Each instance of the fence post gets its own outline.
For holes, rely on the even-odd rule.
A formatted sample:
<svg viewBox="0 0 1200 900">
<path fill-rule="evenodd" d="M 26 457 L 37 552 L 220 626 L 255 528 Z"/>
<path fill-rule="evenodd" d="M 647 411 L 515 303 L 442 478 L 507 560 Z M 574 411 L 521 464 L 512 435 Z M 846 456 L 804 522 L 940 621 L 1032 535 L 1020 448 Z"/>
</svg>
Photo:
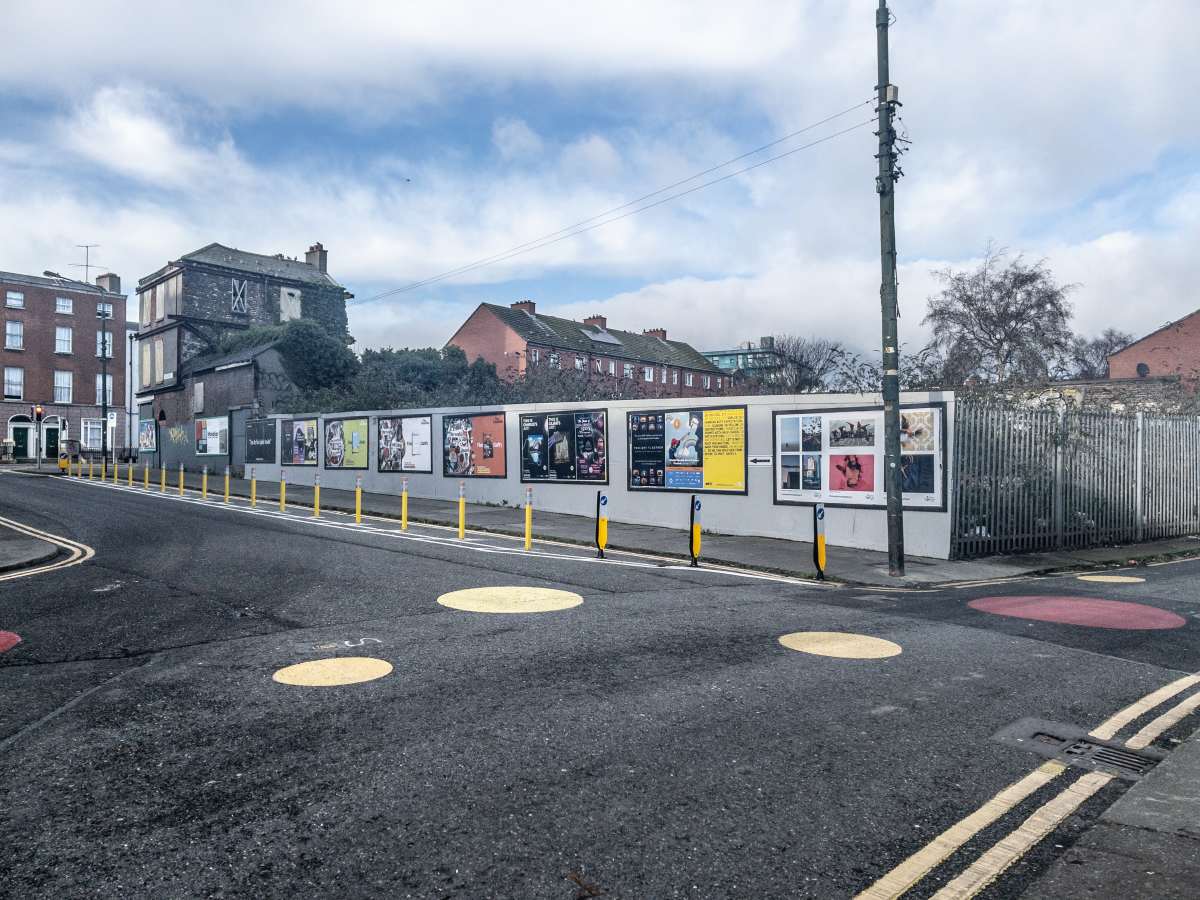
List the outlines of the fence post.
<svg viewBox="0 0 1200 900">
<path fill-rule="evenodd" d="M 1053 509 L 1055 536 L 1055 549 L 1062 549 L 1065 543 L 1065 482 L 1064 447 L 1066 440 L 1066 426 L 1067 418 L 1065 409 L 1059 408 L 1055 441 L 1054 484 Z"/>
<path fill-rule="evenodd" d="M 1139 410 L 1136 414 L 1135 431 L 1135 530 L 1135 540 L 1141 542 L 1144 538 L 1144 466 L 1145 462 L 1144 447 L 1144 412 Z"/>
</svg>

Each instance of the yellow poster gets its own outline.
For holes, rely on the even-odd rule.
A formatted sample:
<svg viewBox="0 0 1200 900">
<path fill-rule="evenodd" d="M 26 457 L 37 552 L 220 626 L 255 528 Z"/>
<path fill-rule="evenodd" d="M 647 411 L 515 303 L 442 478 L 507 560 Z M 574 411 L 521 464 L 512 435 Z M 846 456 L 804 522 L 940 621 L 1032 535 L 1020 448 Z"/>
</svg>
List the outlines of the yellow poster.
<svg viewBox="0 0 1200 900">
<path fill-rule="evenodd" d="M 746 485 L 745 408 L 704 409 L 703 416 L 703 469 L 704 489 L 716 491 L 745 491 Z"/>
</svg>

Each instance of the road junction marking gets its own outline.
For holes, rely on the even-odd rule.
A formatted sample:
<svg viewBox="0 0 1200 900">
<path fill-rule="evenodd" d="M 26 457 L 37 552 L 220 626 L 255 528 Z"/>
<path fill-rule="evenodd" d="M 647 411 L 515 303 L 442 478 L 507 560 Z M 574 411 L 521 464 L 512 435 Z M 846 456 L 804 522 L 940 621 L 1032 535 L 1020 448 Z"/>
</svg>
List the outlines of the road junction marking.
<svg viewBox="0 0 1200 900">
<path fill-rule="evenodd" d="M 437 601 L 440 605 L 463 611 L 486 613 L 534 613 L 556 611 L 570 608 L 583 604 L 583 598 L 575 593 L 562 590 L 533 587 L 501 586 L 458 590 L 441 595 Z"/>
<path fill-rule="evenodd" d="M 348 685 L 374 680 L 390 674 L 394 667 L 384 660 L 367 657 L 334 657 L 299 663 L 279 669 L 273 674 L 273 680 L 279 683 L 296 686 L 319 687 Z"/>
<path fill-rule="evenodd" d="M 848 659 L 879 659 L 899 655 L 902 651 L 901 646 L 891 641 L 860 634 L 840 632 L 796 632 L 784 635 L 778 639 L 780 644 L 789 649 L 815 655 Z"/>
</svg>

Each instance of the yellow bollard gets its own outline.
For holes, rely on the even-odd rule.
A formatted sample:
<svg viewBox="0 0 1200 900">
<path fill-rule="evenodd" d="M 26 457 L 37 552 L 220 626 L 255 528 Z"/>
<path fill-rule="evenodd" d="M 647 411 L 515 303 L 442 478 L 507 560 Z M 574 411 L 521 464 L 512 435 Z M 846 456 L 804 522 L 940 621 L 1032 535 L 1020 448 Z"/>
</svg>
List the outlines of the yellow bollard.
<svg viewBox="0 0 1200 900">
<path fill-rule="evenodd" d="M 356 476 L 355 499 L 355 524 L 361 524 L 361 505 L 362 499 L 361 476 Z"/>
<path fill-rule="evenodd" d="M 524 548 L 528 552 L 532 547 L 532 514 L 533 510 L 532 503 L 532 487 L 526 488 Z"/>
<path fill-rule="evenodd" d="M 103 481 L 107 480 L 107 462 L 106 458 L 102 458 L 101 471 L 101 475 L 100 479 L 103 483 Z"/>
<path fill-rule="evenodd" d="M 93 460 L 89 459 L 88 462 L 88 474 L 87 476 L 88 480 L 93 480 L 93 476 L 94 464 Z"/>
<path fill-rule="evenodd" d="M 405 477 L 402 481 L 401 510 L 401 529 L 406 531 L 408 528 L 408 481 Z"/>
<path fill-rule="evenodd" d="M 127 477 L 127 486 L 132 488 L 133 484 L 133 471 L 134 467 L 132 461 L 128 464 Z"/>
<path fill-rule="evenodd" d="M 702 534 L 701 517 L 701 502 L 696 496 L 692 494 L 691 503 L 690 526 L 690 539 L 689 550 L 691 557 L 691 567 L 697 567 L 701 552 L 701 538 Z"/>
<path fill-rule="evenodd" d="M 160 493 L 165 493 L 167 475 L 165 467 L 165 464 L 160 466 Z"/>
<path fill-rule="evenodd" d="M 313 515 L 313 517 L 318 518 L 320 517 L 320 488 L 319 473 L 314 474 Z"/>
<path fill-rule="evenodd" d="M 229 467 L 226 465 L 224 475 L 224 503 L 230 503 L 230 474 Z"/>
<path fill-rule="evenodd" d="M 256 505 L 256 477 L 255 468 L 251 466 L 250 475 L 250 505 L 255 508 Z"/>
<path fill-rule="evenodd" d="M 601 490 L 597 490 L 596 519 L 596 531 L 595 538 L 597 549 L 597 558 L 604 559 L 604 552 L 607 544 L 608 530 L 609 501 L 606 493 Z"/>
<path fill-rule="evenodd" d="M 459 487 L 460 491 L 459 495 L 458 512 L 458 539 L 465 539 L 465 523 L 466 515 L 465 492 L 465 482 L 460 480 Z"/>
<path fill-rule="evenodd" d="M 149 490 L 149 467 L 148 462 L 144 463 L 143 482 L 143 490 Z"/>
<path fill-rule="evenodd" d="M 119 465 L 114 458 L 113 472 L 112 483 L 115 484 L 118 482 L 119 474 Z"/>
<path fill-rule="evenodd" d="M 281 469 L 280 478 L 279 508 L 281 512 L 285 511 L 286 485 L 286 479 L 285 474 Z"/>
<path fill-rule="evenodd" d="M 180 462 L 178 478 L 178 494 L 181 498 L 184 494 L 185 484 L 185 473 L 184 464 Z"/>
<path fill-rule="evenodd" d="M 207 500 L 208 471 L 208 466 L 206 465 L 202 467 L 201 500 Z"/>
</svg>

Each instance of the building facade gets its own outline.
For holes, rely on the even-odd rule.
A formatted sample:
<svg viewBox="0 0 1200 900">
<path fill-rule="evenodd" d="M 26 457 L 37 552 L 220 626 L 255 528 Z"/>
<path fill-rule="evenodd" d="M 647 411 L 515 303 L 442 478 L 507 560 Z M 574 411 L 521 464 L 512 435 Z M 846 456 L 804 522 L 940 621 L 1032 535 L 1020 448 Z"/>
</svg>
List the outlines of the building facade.
<svg viewBox="0 0 1200 900">
<path fill-rule="evenodd" d="M 346 300 L 353 296 L 327 273 L 328 253 L 319 242 L 309 248 L 303 261 L 278 255 L 257 254 L 213 243 L 174 260 L 138 282 L 138 364 L 137 429 L 143 451 L 163 452 L 163 443 L 188 445 L 194 420 L 249 409 L 256 415 L 272 411 L 275 398 L 287 388 L 285 373 L 265 347 L 249 347 L 231 355 L 221 349 L 222 338 L 254 327 L 279 325 L 298 318 L 316 321 L 336 337 L 347 337 Z M 142 422 L 153 422 L 154 436 L 144 435 Z"/>
<path fill-rule="evenodd" d="M 37 457 L 56 460 L 61 440 L 76 437 L 87 455 L 98 456 L 105 441 L 110 452 L 125 453 L 125 433 L 121 413 L 124 393 L 127 346 L 125 339 L 126 301 L 118 276 L 110 273 L 99 276 L 94 285 L 47 272 L 42 277 L 0 271 L 0 290 L 4 298 L 5 340 L 3 349 L 4 393 L 0 408 L 10 455 L 22 461 Z M 36 404 L 43 407 L 44 417 L 39 429 L 31 411 Z M 107 401 L 107 422 L 103 402 Z"/>
<path fill-rule="evenodd" d="M 738 345 L 735 349 L 725 350 L 704 351 L 703 355 L 714 365 L 729 375 L 737 378 L 744 377 L 767 383 L 774 381 L 778 376 L 782 367 L 782 361 L 775 348 L 773 336 L 762 336 L 756 345 L 752 340 Z"/>
<path fill-rule="evenodd" d="M 1109 356 L 1109 379 L 1144 378 L 1150 376 L 1177 376 L 1193 383 L 1200 380 L 1200 309 L 1153 332 Z"/>
<path fill-rule="evenodd" d="M 534 368 L 572 370 L 601 381 L 630 382 L 628 396 L 693 397 L 719 395 L 729 392 L 729 378 L 700 353 L 686 343 L 668 339 L 666 329 L 647 329 L 640 334 L 608 327 L 605 316 L 594 315 L 579 322 L 537 312 L 535 301 L 525 300 L 506 306 L 482 303 L 446 343 L 461 348 L 470 361 L 480 358 L 495 365 L 499 375 L 512 381 Z"/>
</svg>

